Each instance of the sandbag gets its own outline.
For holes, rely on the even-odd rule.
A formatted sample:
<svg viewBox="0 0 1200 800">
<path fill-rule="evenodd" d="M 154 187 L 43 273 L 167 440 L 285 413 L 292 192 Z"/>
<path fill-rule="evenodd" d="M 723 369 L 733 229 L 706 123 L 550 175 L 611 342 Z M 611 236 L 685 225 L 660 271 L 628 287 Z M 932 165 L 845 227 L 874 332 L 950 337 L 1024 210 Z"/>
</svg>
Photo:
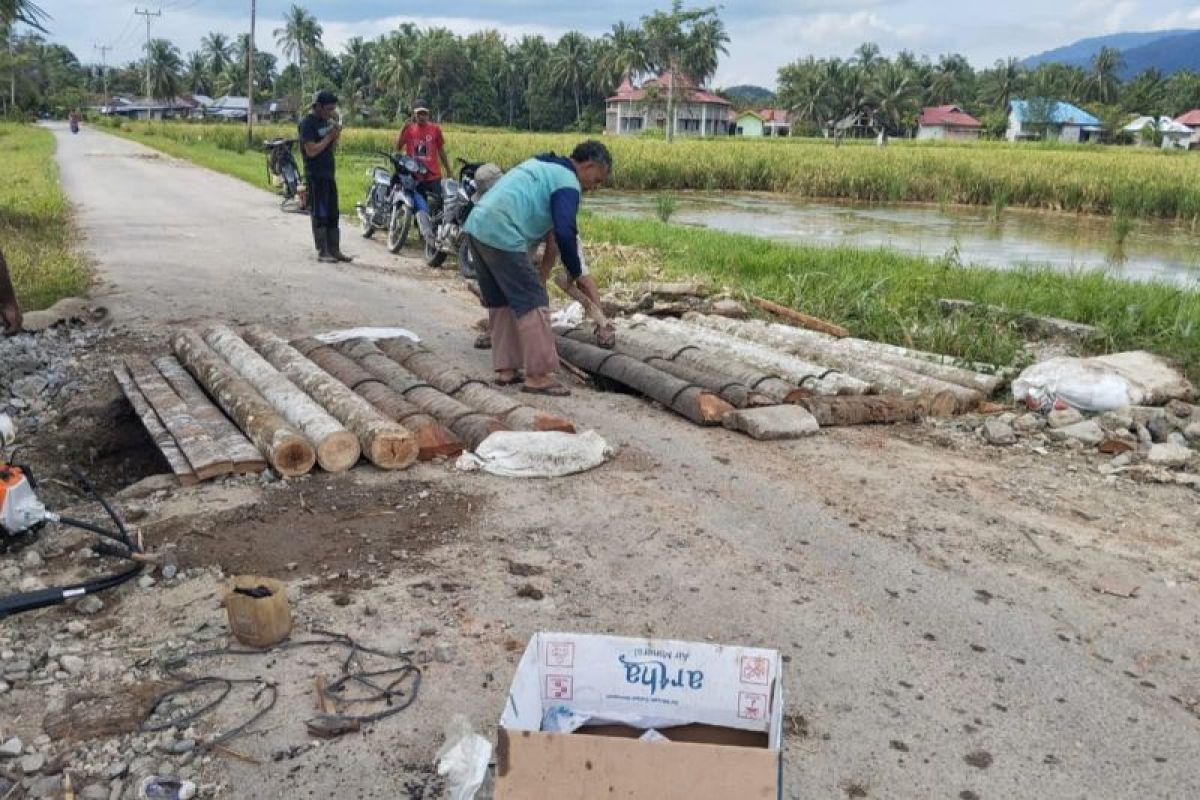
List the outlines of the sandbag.
<svg viewBox="0 0 1200 800">
<path fill-rule="evenodd" d="M 1035 364 L 1025 370 L 1013 381 L 1012 390 L 1015 399 L 1033 409 L 1047 410 L 1064 405 L 1088 412 L 1101 412 L 1134 405 L 1162 405 L 1172 399 L 1189 400 L 1194 396 L 1194 388 L 1185 377 L 1160 357 L 1144 351 L 1133 351 L 1091 358 L 1057 357 Z"/>
<path fill-rule="evenodd" d="M 464 453 L 457 461 L 457 468 L 464 471 L 482 470 L 498 476 L 528 478 L 554 478 L 583 472 L 601 465 L 613 452 L 607 442 L 593 430 L 580 434 L 571 434 L 555 431 L 497 431 L 486 438 L 473 453 Z"/>
</svg>

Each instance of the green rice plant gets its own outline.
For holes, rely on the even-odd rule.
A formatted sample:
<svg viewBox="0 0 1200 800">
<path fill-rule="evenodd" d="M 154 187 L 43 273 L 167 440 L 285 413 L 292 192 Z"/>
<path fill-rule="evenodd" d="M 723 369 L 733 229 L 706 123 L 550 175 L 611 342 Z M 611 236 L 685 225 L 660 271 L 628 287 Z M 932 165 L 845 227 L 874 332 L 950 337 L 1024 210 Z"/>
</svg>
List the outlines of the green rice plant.
<svg viewBox="0 0 1200 800">
<path fill-rule="evenodd" d="M 668 223 L 671 217 L 677 209 L 677 201 L 673 194 L 667 193 L 663 193 L 655 196 L 655 212 L 658 219 L 664 223 Z"/>
</svg>

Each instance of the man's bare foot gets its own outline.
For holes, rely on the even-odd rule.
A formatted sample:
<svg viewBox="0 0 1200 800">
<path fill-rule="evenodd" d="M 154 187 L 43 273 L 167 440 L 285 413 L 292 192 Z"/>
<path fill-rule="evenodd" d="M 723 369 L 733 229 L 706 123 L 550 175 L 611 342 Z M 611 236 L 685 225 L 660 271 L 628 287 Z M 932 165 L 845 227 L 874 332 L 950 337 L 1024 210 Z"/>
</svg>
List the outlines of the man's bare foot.
<svg viewBox="0 0 1200 800">
<path fill-rule="evenodd" d="M 521 382 L 522 378 L 517 370 L 508 369 L 510 370 L 496 370 L 495 384 L 502 386 L 506 386 L 515 384 Z"/>
</svg>

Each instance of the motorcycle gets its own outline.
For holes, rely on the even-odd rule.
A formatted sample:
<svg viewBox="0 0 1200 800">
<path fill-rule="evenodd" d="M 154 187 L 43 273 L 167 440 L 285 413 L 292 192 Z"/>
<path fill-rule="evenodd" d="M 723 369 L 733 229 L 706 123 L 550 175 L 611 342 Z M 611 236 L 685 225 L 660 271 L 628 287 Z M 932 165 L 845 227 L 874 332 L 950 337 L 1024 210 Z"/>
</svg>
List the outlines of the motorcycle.
<svg viewBox="0 0 1200 800">
<path fill-rule="evenodd" d="M 458 158 L 460 167 L 457 180 L 449 177 L 441 181 L 441 208 L 431 215 L 430 234 L 426 236 L 424 254 L 426 262 L 430 267 L 439 268 L 450 254 L 456 255 L 460 272 L 464 278 L 475 279 L 476 273 L 473 254 L 467 244 L 462 228 L 475 205 L 474 199 L 477 190 L 476 173 L 485 162 L 471 162 Z"/>
<path fill-rule="evenodd" d="M 364 238 L 370 238 L 376 230 L 387 229 L 387 249 L 393 253 L 398 253 L 406 242 L 413 223 L 419 213 L 429 211 L 428 204 L 417 188 L 421 178 L 428 173 L 427 168 L 414 158 L 402 154 L 382 153 L 391 163 L 391 171 L 381 167 L 374 167 L 370 172 L 370 184 L 364 201 L 356 206 L 361 225 L 361 232 Z"/>
<path fill-rule="evenodd" d="M 262 148 L 266 153 L 266 163 L 269 182 L 279 180 L 282 195 L 281 208 L 296 198 L 298 210 L 303 212 L 306 208 L 306 193 L 301 183 L 299 170 L 293 155 L 293 147 L 297 143 L 296 139 L 277 138 L 263 142 Z"/>
</svg>

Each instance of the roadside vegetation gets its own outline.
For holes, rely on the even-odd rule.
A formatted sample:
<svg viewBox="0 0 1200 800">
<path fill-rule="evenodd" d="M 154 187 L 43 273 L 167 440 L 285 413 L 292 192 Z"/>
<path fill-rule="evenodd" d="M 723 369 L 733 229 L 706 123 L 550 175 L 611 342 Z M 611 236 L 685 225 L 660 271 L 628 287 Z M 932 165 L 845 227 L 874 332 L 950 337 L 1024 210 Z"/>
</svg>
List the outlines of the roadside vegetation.
<svg viewBox="0 0 1200 800">
<path fill-rule="evenodd" d="M 34 126 L 0 122 L 0 147 L 6 155 L 5 179 L 0 182 L 0 239 L 19 300 L 26 310 L 43 308 L 61 298 L 78 294 L 86 290 L 89 280 L 89 270 L 84 259 L 75 249 L 74 232 L 69 204 L 60 187 L 57 168 L 53 159 L 55 145 L 52 133 Z"/>
<path fill-rule="evenodd" d="M 1096 272 L 1066 273 L 1036 266 L 1008 272 L 962 264 L 952 255 L 937 260 L 885 250 L 810 247 L 665 223 L 655 219 L 638 220 L 585 214 L 580 225 L 601 284 L 650 278 L 698 278 L 737 295 L 756 294 L 838 322 L 862 337 L 939 351 L 970 360 L 1005 365 L 1022 363 L 1024 342 L 1017 321 L 983 315 L 942 316 L 937 301 L 946 296 L 1023 312 L 1056 316 L 1096 325 L 1104 337 L 1093 344 L 1097 351 L 1136 348 L 1148 349 L 1175 358 L 1193 379 L 1200 379 L 1200 295 L 1163 284 L 1132 282 Z M 134 126 L 123 134 L 158 149 L 267 188 L 263 154 L 223 141 L 180 134 L 202 130 L 197 126 L 157 126 Z M 369 148 L 360 144 L 338 169 L 342 209 L 351 211 L 365 188 Z M 451 138 L 456 153 L 468 150 L 458 133 Z M 472 157 L 497 158 L 492 150 Z"/>
<path fill-rule="evenodd" d="M 1180 219 L 1200 226 L 1200 159 L 1194 154 L 1147 149 L 977 142 L 968 144 L 894 142 L 887 148 L 848 143 L 836 148 L 829 141 L 798 139 L 754 140 L 740 139 L 664 141 L 644 138 L 607 137 L 616 165 L 611 184 L 618 189 L 663 192 L 693 190 L 758 191 L 784 192 L 802 196 L 877 202 L 915 201 L 990 207 L 998 213 L 1008 206 L 1142 218 Z M 535 134 L 451 128 L 447 135 L 452 155 L 509 166 L 541 151 L 567 152 L 581 139 L 581 134 Z M 136 137 L 238 153 L 247 150 L 244 128 L 234 124 L 111 122 Z M 395 131 L 347 128 L 339 145 L 341 156 L 372 158 L 393 146 Z M 256 139 L 296 135 L 293 125 L 256 126 Z"/>
</svg>

